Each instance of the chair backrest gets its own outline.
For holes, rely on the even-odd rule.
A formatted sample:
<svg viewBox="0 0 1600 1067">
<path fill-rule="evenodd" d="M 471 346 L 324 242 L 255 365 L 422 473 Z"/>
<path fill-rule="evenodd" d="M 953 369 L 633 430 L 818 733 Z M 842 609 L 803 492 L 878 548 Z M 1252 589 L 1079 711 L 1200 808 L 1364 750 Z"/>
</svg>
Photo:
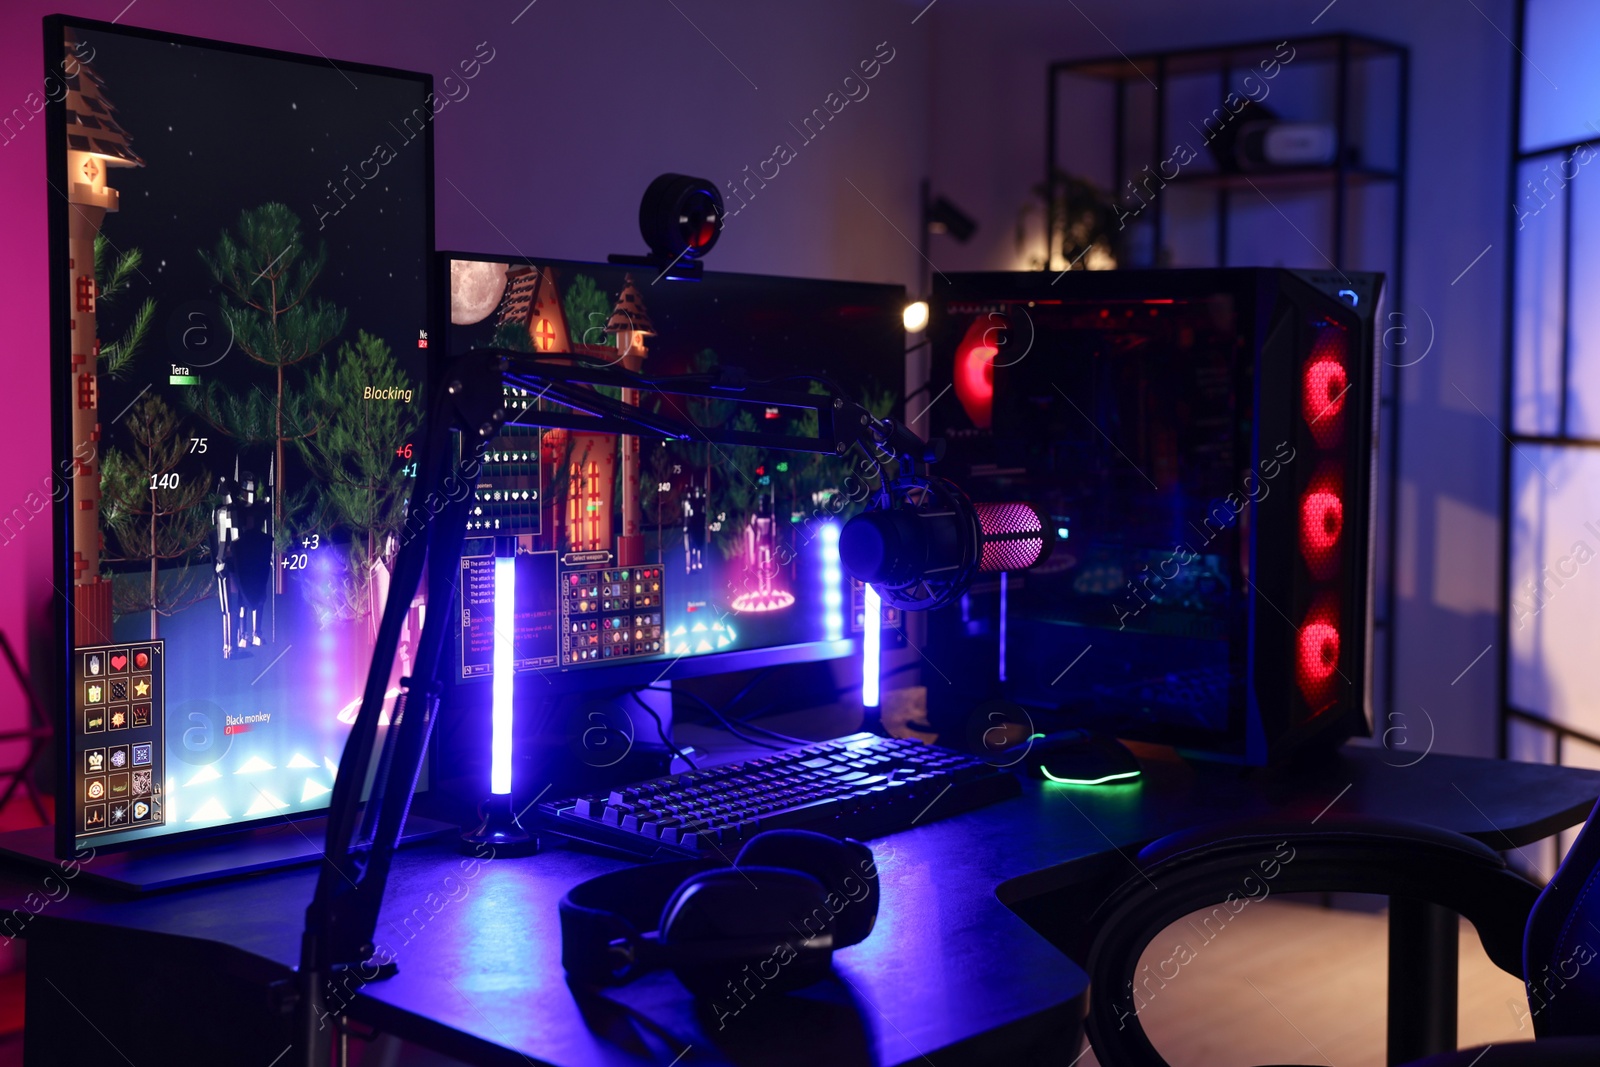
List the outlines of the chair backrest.
<svg viewBox="0 0 1600 1067">
<path fill-rule="evenodd" d="M 1523 950 L 1524 975 L 1535 1032 L 1538 1036 L 1600 1035 L 1600 826 L 1600 804 L 1596 805 L 1559 869 L 1536 901 L 1526 927 Z"/>
<path fill-rule="evenodd" d="M 1208 908 L 1220 931 L 1250 903 L 1270 895 L 1338 891 L 1429 900 L 1467 918 L 1473 924 L 1490 960 L 1510 974 L 1521 970 L 1519 954 L 1538 889 L 1508 866 L 1500 854 L 1478 841 L 1439 828 L 1394 820 L 1327 813 L 1315 823 L 1284 815 L 1196 827 L 1153 842 L 1137 855 L 1138 871 L 1108 895 L 1086 924 L 1097 932 L 1086 963 L 1092 992 L 1085 1029 L 1103 1067 L 1169 1067 L 1142 1028 L 1141 1008 L 1173 976 L 1140 961 L 1143 951 L 1169 924 Z M 1176 954 L 1166 965 L 1182 964 Z"/>
</svg>

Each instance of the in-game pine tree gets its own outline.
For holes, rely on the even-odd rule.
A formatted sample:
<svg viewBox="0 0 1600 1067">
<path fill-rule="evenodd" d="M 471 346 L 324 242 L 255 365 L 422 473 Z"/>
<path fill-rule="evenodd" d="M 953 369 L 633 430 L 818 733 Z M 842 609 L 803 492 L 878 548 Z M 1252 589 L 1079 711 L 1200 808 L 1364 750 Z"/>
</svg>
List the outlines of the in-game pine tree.
<svg viewBox="0 0 1600 1067">
<path fill-rule="evenodd" d="M 611 340 L 605 330 L 614 303 L 589 275 L 577 274 L 567 288 L 562 300 L 563 312 L 573 344 L 601 346 L 610 344 Z"/>
<path fill-rule="evenodd" d="M 109 243 L 103 234 L 97 234 L 94 240 L 96 301 L 115 306 L 119 296 L 127 290 L 135 274 L 141 274 L 142 252 L 139 248 L 131 248 L 116 255 L 114 259 L 107 254 Z M 120 336 L 112 341 L 100 340 L 98 369 L 115 377 L 121 377 L 148 337 L 156 308 L 154 298 L 146 297 Z"/>
<path fill-rule="evenodd" d="M 318 496 L 310 505 L 306 528 L 318 530 L 342 529 L 350 533 L 346 576 L 335 603 L 318 606 L 339 617 L 361 617 L 373 609 L 370 588 L 375 566 L 391 564 L 404 521 L 411 479 L 396 448 L 411 440 L 421 423 L 420 396 L 383 339 L 359 330 L 355 342 L 342 344 L 333 358 L 324 360 L 305 382 L 304 399 L 323 419 L 314 433 L 297 439 L 294 444 L 319 484 Z M 364 400 L 365 389 L 374 385 L 389 395 L 411 395 L 416 402 Z"/>
<path fill-rule="evenodd" d="M 106 561 L 145 563 L 147 573 L 113 575 L 113 608 L 117 615 L 148 612 L 150 639 L 159 638 L 159 617 L 169 616 L 206 598 L 212 590 L 210 570 L 194 565 L 208 558 L 212 511 L 204 506 L 210 491 L 210 476 L 206 471 L 179 471 L 190 451 L 190 437 L 174 411 L 158 396 L 148 395 L 133 406 L 122 422 L 134 443 L 133 450 L 109 449 L 102 460 L 102 518 L 108 532 Z"/>
<path fill-rule="evenodd" d="M 323 415 L 308 399 L 303 388 L 289 380 L 289 369 L 319 354 L 345 328 L 346 312 L 309 294 L 328 258 L 325 243 L 310 254 L 302 242 L 300 219 L 282 203 L 269 203 L 242 212 L 235 232 L 224 231 L 212 253 L 199 253 L 222 292 L 221 307 L 237 348 L 274 373 L 271 393 L 252 386 L 239 394 L 214 381 L 193 393 L 194 408 L 202 417 L 244 445 L 271 443 L 274 456 L 273 518 L 280 549 L 291 533 L 284 520 L 291 488 L 285 466 L 285 445 L 316 434 Z M 282 568 L 274 567 L 277 592 L 282 592 Z"/>
</svg>

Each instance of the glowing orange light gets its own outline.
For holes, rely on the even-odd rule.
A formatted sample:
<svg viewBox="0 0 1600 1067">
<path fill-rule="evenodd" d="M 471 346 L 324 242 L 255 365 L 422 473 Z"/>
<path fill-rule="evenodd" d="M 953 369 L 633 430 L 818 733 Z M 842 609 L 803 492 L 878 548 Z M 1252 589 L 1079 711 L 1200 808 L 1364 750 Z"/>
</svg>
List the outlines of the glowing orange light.
<svg viewBox="0 0 1600 1067">
<path fill-rule="evenodd" d="M 539 351 L 552 351 L 555 337 L 555 331 L 549 320 L 541 318 L 535 326 L 534 337 L 536 345 Z"/>
</svg>

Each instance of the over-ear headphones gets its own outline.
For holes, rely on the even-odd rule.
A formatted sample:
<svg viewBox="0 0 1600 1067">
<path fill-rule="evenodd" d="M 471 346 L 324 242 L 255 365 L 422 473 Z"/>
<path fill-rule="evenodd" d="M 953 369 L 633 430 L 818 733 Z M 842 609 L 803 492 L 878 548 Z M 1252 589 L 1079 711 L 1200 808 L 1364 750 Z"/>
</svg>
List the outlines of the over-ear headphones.
<svg viewBox="0 0 1600 1067">
<path fill-rule="evenodd" d="M 560 902 L 563 965 L 572 979 L 593 984 L 620 984 L 652 969 L 670 969 L 696 996 L 715 996 L 748 965 L 777 993 L 817 982 L 830 969 L 832 950 L 864 941 L 874 927 L 880 901 L 873 852 L 860 842 L 802 830 L 772 830 L 752 836 L 730 866 L 709 866 L 704 860 L 685 860 L 626 868 L 590 879 L 571 889 Z"/>
</svg>

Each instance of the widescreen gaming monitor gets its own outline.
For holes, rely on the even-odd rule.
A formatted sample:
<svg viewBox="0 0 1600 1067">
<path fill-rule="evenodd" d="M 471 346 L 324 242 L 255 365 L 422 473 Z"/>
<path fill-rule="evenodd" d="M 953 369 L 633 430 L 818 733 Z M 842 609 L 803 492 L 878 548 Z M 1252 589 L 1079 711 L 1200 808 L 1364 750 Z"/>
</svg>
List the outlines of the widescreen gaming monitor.
<svg viewBox="0 0 1600 1067">
<path fill-rule="evenodd" d="M 932 408 L 934 432 L 949 443 L 941 471 L 979 500 L 1025 500 L 1047 511 L 1056 527 L 1057 547 L 1041 567 L 974 587 L 960 605 L 931 614 L 929 653 L 956 682 L 930 688 L 930 711 L 938 726 L 999 695 L 1027 709 L 1039 724 L 1167 744 L 1226 760 L 1262 765 L 1316 739 L 1334 743 L 1367 730 L 1375 367 L 1373 328 L 1382 276 L 1354 272 L 1229 269 L 948 275 L 937 279 L 931 311 L 933 381 L 951 383 L 950 393 Z"/>
<path fill-rule="evenodd" d="M 864 589 L 843 575 L 838 562 L 837 529 L 855 511 L 838 496 L 848 465 L 836 456 L 681 440 L 507 424 L 485 456 L 462 564 L 460 624 L 455 644 L 458 691 L 492 675 L 497 560 L 510 560 L 515 574 L 513 663 L 533 695 L 586 687 L 635 687 L 670 678 L 847 655 L 861 631 Z M 812 376 L 826 377 L 878 415 L 898 414 L 904 373 L 904 290 L 901 286 L 706 272 L 699 281 L 671 280 L 652 268 L 441 253 L 439 269 L 450 277 L 444 359 L 487 345 L 664 376 L 729 372 L 806 393 Z M 683 397 L 629 390 L 620 398 L 650 413 L 696 424 L 809 435 L 798 409 Z M 512 412 L 547 404 L 535 395 L 507 398 Z M 893 612 L 883 624 L 890 645 L 902 638 Z"/>
<path fill-rule="evenodd" d="M 46 20 L 48 181 L 52 276 L 52 358 L 57 586 L 63 649 L 57 854 L 233 829 L 325 808 L 345 737 L 359 702 L 414 471 L 406 452 L 420 423 L 428 374 L 432 252 L 432 80 L 425 75 L 252 49 L 60 17 Z M 424 607 L 418 599 L 406 640 L 414 643 Z"/>
</svg>

